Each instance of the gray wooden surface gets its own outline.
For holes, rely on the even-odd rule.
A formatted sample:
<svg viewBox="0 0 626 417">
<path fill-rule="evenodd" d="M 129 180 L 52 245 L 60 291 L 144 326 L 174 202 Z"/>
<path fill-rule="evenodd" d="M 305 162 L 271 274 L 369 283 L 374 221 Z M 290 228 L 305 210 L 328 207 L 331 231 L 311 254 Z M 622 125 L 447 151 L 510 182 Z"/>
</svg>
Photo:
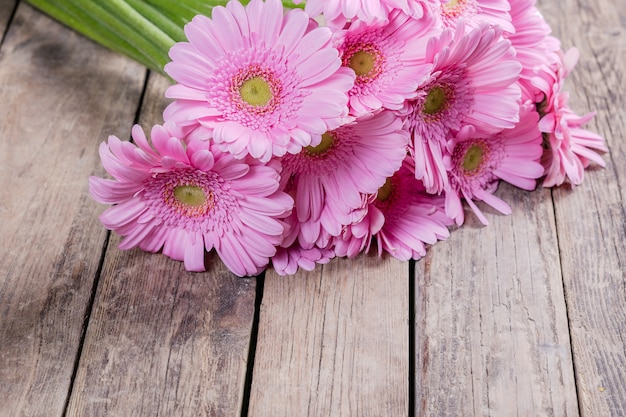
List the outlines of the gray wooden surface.
<svg viewBox="0 0 626 417">
<path fill-rule="evenodd" d="M 605 136 L 610 150 L 606 168 L 587 171 L 584 183 L 577 188 L 539 189 L 530 193 L 502 185 L 497 194 L 514 208 L 510 217 L 486 209 L 491 225 L 482 228 L 472 217 L 446 241 L 434 245 L 423 260 L 409 263 L 363 255 L 353 260 L 336 259 L 314 271 L 284 278 L 269 270 L 263 278 L 242 279 L 231 275 L 215 256 L 208 273 L 189 273 L 165 256 L 116 249 L 120 238 L 105 231 L 97 218 L 104 208 L 88 197 L 87 176 L 103 174 L 97 147 L 110 133 L 126 139 L 135 120 L 147 127 L 160 122 L 167 80 L 125 58 L 103 49 L 17 0 L 0 0 L 0 160 L 0 416 L 247 416 L 530 416 L 626 416 L 626 164 L 625 123 L 626 11 L 622 0 L 538 2 L 563 47 L 577 46 L 582 58 L 568 81 L 572 107 L 580 113 L 595 109 L 599 113 L 588 128 Z"/>
</svg>

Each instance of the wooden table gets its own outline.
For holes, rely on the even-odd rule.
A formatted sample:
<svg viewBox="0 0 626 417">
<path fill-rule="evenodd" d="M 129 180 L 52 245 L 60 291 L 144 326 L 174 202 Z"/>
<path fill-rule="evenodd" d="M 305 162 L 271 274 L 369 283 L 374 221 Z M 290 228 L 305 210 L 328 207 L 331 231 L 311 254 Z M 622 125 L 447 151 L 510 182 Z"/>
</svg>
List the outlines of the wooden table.
<svg viewBox="0 0 626 417">
<path fill-rule="evenodd" d="M 568 82 L 572 106 L 579 114 L 596 108 L 598 115 L 588 128 L 605 136 L 610 149 L 606 169 L 591 169 L 581 187 L 527 192 L 502 185 L 497 194 L 512 204 L 513 216 L 503 216 L 487 209 L 491 226 L 481 227 L 473 216 L 445 242 L 434 245 L 423 260 L 409 263 L 363 255 L 353 260 L 337 259 L 315 271 L 285 278 L 270 271 L 258 279 L 237 279 L 213 256 L 209 273 L 185 273 L 183 265 L 160 255 L 118 250 L 119 237 L 104 230 L 97 217 L 105 208 L 88 197 L 87 176 L 103 175 L 97 147 L 110 133 L 126 139 L 135 120 L 147 127 L 160 122 L 166 80 L 124 57 L 108 51 L 16 0 L 0 0 L 0 150 L 0 416 L 273 416 L 385 416 L 585 416 L 626 416 L 626 130 L 625 126 L 626 10 L 623 0 L 585 2 L 540 0 L 539 6 L 566 48 L 578 46 L 582 58 Z"/>
</svg>

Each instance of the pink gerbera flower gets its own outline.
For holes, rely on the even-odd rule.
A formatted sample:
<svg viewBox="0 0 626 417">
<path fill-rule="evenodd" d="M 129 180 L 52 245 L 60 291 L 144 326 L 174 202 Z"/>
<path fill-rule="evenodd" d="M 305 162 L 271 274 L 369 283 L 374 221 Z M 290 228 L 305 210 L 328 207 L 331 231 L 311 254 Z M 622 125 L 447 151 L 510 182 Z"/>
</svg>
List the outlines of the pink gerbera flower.
<svg viewBox="0 0 626 417">
<path fill-rule="evenodd" d="M 241 159 L 248 154 L 265 162 L 273 156 L 283 156 L 286 152 L 297 153 L 305 146 L 318 144 L 323 133 L 340 125 L 347 114 L 347 92 L 353 87 L 354 72 L 342 67 L 338 52 L 331 44 L 331 30 L 319 27 L 302 10 L 294 9 L 283 16 L 283 8 L 280 0 L 252 0 L 245 8 L 237 0 L 232 0 L 224 7 L 214 7 L 211 19 L 197 15 L 184 29 L 189 42 L 177 43 L 169 52 L 173 61 L 165 65 L 165 70 L 178 84 L 167 89 L 166 96 L 176 100 L 165 110 L 164 117 L 189 130 L 200 130 L 190 136 L 210 137 L 224 149 Z"/>
<path fill-rule="evenodd" d="M 584 169 L 588 167 L 592 161 L 604 168 L 606 163 L 600 154 L 608 152 L 604 138 L 597 134 L 581 128 L 594 117 L 595 111 L 583 116 L 578 116 L 567 105 L 568 96 L 565 92 L 554 97 L 553 105 L 554 110 L 544 116 L 539 123 L 539 127 L 544 134 L 545 138 L 544 143 L 546 147 L 542 160 L 546 176 L 542 185 L 547 187 L 564 184 L 566 177 L 572 185 L 580 185 L 584 178 Z"/>
<path fill-rule="evenodd" d="M 516 58 L 522 65 L 519 82 L 522 89 L 524 99 L 529 99 L 533 101 L 539 101 L 543 100 L 543 95 L 530 81 L 535 75 L 535 69 L 553 62 L 556 58 L 555 54 L 560 50 L 560 43 L 558 39 L 548 35 L 552 30 L 535 6 L 535 0 L 510 0 L 512 24 L 515 28 L 515 33 L 504 33 L 505 37 L 510 40 L 516 51 Z"/>
<path fill-rule="evenodd" d="M 574 67 L 578 59 L 578 51 L 573 47 L 566 53 L 558 52 L 556 61 L 550 65 L 545 65 L 536 71 L 537 76 L 532 79 L 532 83 L 543 93 L 545 99 L 537 106 L 542 117 L 539 123 L 539 128 L 544 134 L 544 144 L 545 150 L 542 160 L 545 170 L 544 186 L 549 187 L 564 184 L 566 177 L 572 185 L 578 185 L 582 183 L 584 176 L 584 169 L 589 166 L 591 160 L 604 168 L 605 162 L 599 154 L 609 152 L 603 138 L 595 133 L 582 129 L 583 125 L 589 122 L 594 116 L 593 112 L 581 117 L 574 113 L 568 106 L 569 95 L 562 88 L 566 78 Z"/>
<path fill-rule="evenodd" d="M 368 21 L 377 20 L 385 20 L 390 12 L 397 9 L 410 16 L 416 19 L 422 18 L 426 12 L 422 0 L 307 0 L 305 6 L 305 12 L 314 18 L 323 15 L 325 22 L 331 27 L 337 29 L 343 28 L 347 23 L 358 20 L 364 20 Z M 295 0 L 294 3 L 299 4 L 303 0 Z"/>
<path fill-rule="evenodd" d="M 330 245 L 334 250 L 336 256 L 353 258 L 363 251 L 368 252 L 374 236 L 380 231 L 385 222 L 385 218 L 382 212 L 373 205 L 376 201 L 377 193 L 372 194 L 362 194 L 362 205 L 352 212 L 353 222 L 345 226 L 340 235 L 332 240 Z"/>
<path fill-rule="evenodd" d="M 419 88 L 417 98 L 404 109 L 408 115 L 408 126 L 411 131 L 413 142 L 413 152 L 416 164 L 416 178 L 422 179 L 428 192 L 440 193 L 447 184 L 447 176 L 443 161 L 443 148 L 451 132 L 457 131 L 465 124 L 471 124 L 486 132 L 496 132 L 505 128 L 512 128 L 518 120 L 521 93 L 517 81 L 521 68 L 509 41 L 502 38 L 500 29 L 484 25 L 465 33 L 462 22 L 455 32 L 447 28 L 439 38 L 431 38 L 427 50 L 426 60 L 434 64 L 431 79 Z"/>
<path fill-rule="evenodd" d="M 333 240 L 337 255 L 353 257 L 362 250 L 368 251 L 374 237 L 379 255 L 386 252 L 401 260 L 418 259 L 426 254 L 426 244 L 433 244 L 450 236 L 447 226 L 453 223 L 444 210 L 444 198 L 426 193 L 421 181 L 415 179 L 413 161 L 408 157 L 400 170 L 386 180 L 385 184 L 373 195 L 364 197 L 361 209 L 362 216 L 359 220 L 345 227 L 341 235 Z"/>
<path fill-rule="evenodd" d="M 461 198 L 465 199 L 482 223 L 487 225 L 488 221 L 473 200 L 481 200 L 504 214 L 511 214 L 511 209 L 505 202 L 493 195 L 499 180 L 503 180 L 523 189 L 532 191 L 536 186 L 536 179 L 542 176 L 543 170 L 540 160 L 543 150 L 541 145 L 542 137 L 537 125 L 539 117 L 531 104 L 521 107 L 520 121 L 516 127 L 490 136 L 478 133 L 471 125 L 465 126 L 448 145 L 450 156 L 445 158 L 445 164 L 448 170 L 450 181 L 445 193 L 446 213 L 460 226 L 464 221 L 464 213 L 461 203 Z"/>
<path fill-rule="evenodd" d="M 575 48 L 570 48 L 566 53 L 559 50 L 549 56 L 550 60 L 534 70 L 534 76 L 531 80 L 533 84 L 540 92 L 541 96 L 538 102 L 539 111 L 544 114 L 554 110 L 556 108 L 555 101 L 556 97 L 561 93 L 566 79 L 574 68 L 578 61 L 579 57 L 579 51 Z"/>
<path fill-rule="evenodd" d="M 384 108 L 397 110 L 402 107 L 406 99 L 414 97 L 418 87 L 430 72 L 433 64 L 424 62 L 426 45 L 429 38 L 440 32 L 434 27 L 430 15 L 421 19 L 413 19 L 398 9 L 390 13 L 389 20 L 372 22 L 366 21 L 355 21 L 348 29 L 334 33 L 344 66 L 352 69 L 356 74 L 355 86 L 349 92 L 351 113 L 357 116 Z"/>
<path fill-rule="evenodd" d="M 276 254 L 272 259 L 272 266 L 279 275 L 293 275 L 301 268 L 307 271 L 312 270 L 316 264 L 324 264 L 334 257 L 334 252 L 326 247 L 331 237 L 326 231 L 322 230 L 317 240 L 315 245 L 306 244 L 306 248 L 301 245 L 299 238 L 302 226 L 306 227 L 317 226 L 311 222 L 307 223 L 300 223 L 296 211 L 293 211 L 285 220 L 286 225 L 285 234 Z M 288 182 L 284 190 L 294 198 L 296 194 L 295 184 L 292 177 Z M 303 235 L 308 235 L 306 229 Z"/>
<path fill-rule="evenodd" d="M 239 276 L 256 275 L 262 271 L 276 251 L 276 246 L 281 243 L 285 227 L 281 219 L 288 215 L 293 205 L 292 197 L 279 190 L 279 175 L 275 167 L 236 159 L 229 154 L 211 148 L 209 141 L 192 140 L 186 145 L 169 131 L 170 125 L 153 127 L 151 135 L 152 147 L 139 125 L 132 128 L 132 136 L 136 144 L 120 141 L 116 136 L 110 136 L 107 143 L 101 143 L 100 152 L 103 165 L 114 180 L 90 176 L 90 193 L 97 202 L 113 205 L 99 217 L 105 226 L 125 237 L 120 244 L 121 249 L 140 248 L 151 253 L 162 249 L 164 254 L 176 260 L 184 261 L 186 270 L 201 271 L 205 270 L 204 253 L 214 248 L 229 269 Z"/>
<path fill-rule="evenodd" d="M 460 19 L 464 20 L 467 24 L 467 28 L 478 27 L 484 23 L 500 26 L 504 31 L 512 33 L 515 30 L 511 22 L 511 16 L 509 12 L 511 7 L 508 0 L 427 0 L 428 4 L 435 15 L 441 22 L 444 27 L 455 28 Z"/>
<path fill-rule="evenodd" d="M 390 111 L 383 111 L 374 115 L 364 117 L 324 134 L 321 143 L 314 147 L 308 147 L 296 155 L 287 155 L 282 159 L 283 167 L 283 182 L 290 182 L 295 192 L 295 211 L 300 228 L 299 243 L 303 248 L 308 249 L 314 246 L 325 247 L 328 235 L 335 236 L 340 233 L 342 226 L 351 222 L 350 211 L 361 205 L 361 193 L 374 193 L 384 183 L 386 178 L 398 169 L 407 152 L 408 135 L 402 128 L 402 121 Z"/>
</svg>

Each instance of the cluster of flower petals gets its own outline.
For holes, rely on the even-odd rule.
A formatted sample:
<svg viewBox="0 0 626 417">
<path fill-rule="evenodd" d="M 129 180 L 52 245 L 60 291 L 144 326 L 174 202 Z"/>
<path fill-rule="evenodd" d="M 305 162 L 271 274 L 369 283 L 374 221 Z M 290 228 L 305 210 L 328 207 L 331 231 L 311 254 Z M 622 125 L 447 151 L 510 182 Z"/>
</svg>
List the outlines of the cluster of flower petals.
<svg viewBox="0 0 626 417">
<path fill-rule="evenodd" d="M 568 106 L 569 94 L 563 90 L 564 81 L 574 67 L 579 57 L 578 52 L 574 47 L 564 53 L 560 51 L 554 55 L 555 59 L 552 63 L 541 66 L 536 72 L 536 76 L 531 79 L 532 83 L 544 98 L 538 105 L 538 109 L 542 117 L 539 123 L 539 128 L 544 134 L 544 146 L 546 150 L 543 155 L 542 162 L 545 169 L 545 175 L 543 186 L 548 187 L 561 185 L 567 180 L 573 185 L 580 185 L 584 177 L 584 169 L 588 167 L 591 161 L 604 168 L 605 164 L 601 154 L 609 151 L 600 135 L 581 128 L 592 119 L 595 113 L 590 113 L 584 116 L 579 116 Z"/>
<path fill-rule="evenodd" d="M 401 109 L 407 100 L 415 97 L 418 87 L 431 73 L 432 63 L 425 61 L 426 47 L 429 39 L 439 34 L 440 30 L 433 22 L 431 14 L 426 14 L 421 19 L 416 19 L 397 9 L 391 12 L 387 20 L 372 21 L 355 21 L 346 28 L 335 32 L 335 42 L 342 58 L 343 65 L 353 69 L 356 75 L 355 85 L 349 92 L 350 100 L 349 105 L 351 113 L 356 116 L 368 114 L 382 108 L 396 110 Z"/>
<path fill-rule="evenodd" d="M 494 195 L 499 181 L 503 180 L 517 187 L 527 190 L 533 190 L 536 186 L 536 180 L 543 175 L 543 168 L 540 162 L 543 150 L 541 133 L 538 127 L 539 116 L 533 105 L 527 104 L 520 109 L 520 122 L 513 128 L 491 135 L 478 132 L 473 126 L 467 125 L 448 143 L 449 153 L 445 160 L 445 164 L 450 176 L 450 181 L 445 193 L 445 206 L 447 215 L 455 220 L 457 225 L 462 225 L 464 221 L 464 212 L 460 199 L 465 199 L 481 222 L 487 226 L 488 220 L 473 200 L 483 201 L 503 214 L 510 214 L 512 211 L 509 205 Z"/>
<path fill-rule="evenodd" d="M 454 28 L 460 20 L 467 22 L 468 28 L 477 27 L 485 23 L 492 25 L 501 27 L 504 31 L 512 33 L 515 29 L 512 21 L 510 0 L 426 0 L 426 2 L 443 27 L 450 27 Z"/>
<path fill-rule="evenodd" d="M 510 40 L 516 52 L 516 58 L 522 65 L 519 82 L 524 100 L 542 101 L 543 97 L 538 89 L 534 87 L 531 80 L 537 75 L 536 70 L 554 61 L 560 50 L 560 40 L 550 35 L 550 27 L 535 6 L 535 0 L 509 0 L 513 25 L 516 30 L 512 33 L 504 33 L 505 37 Z"/>
<path fill-rule="evenodd" d="M 166 96 L 176 100 L 164 111 L 164 118 L 185 127 L 190 137 L 207 137 L 238 158 L 248 155 L 265 162 L 276 156 L 299 152 L 304 147 L 319 142 L 320 136 L 326 131 L 340 126 L 348 112 L 346 93 L 353 87 L 354 72 L 342 67 L 337 49 L 332 44 L 332 31 L 326 27 L 319 27 L 300 9 L 291 10 L 284 15 L 281 0 L 253 0 L 246 6 L 231 0 L 225 7 L 217 6 L 212 10 L 212 18 L 197 16 L 184 27 L 188 41 L 175 44 L 170 51 L 171 62 L 164 69 L 177 83 L 167 89 Z"/>
<path fill-rule="evenodd" d="M 425 59 L 433 64 L 432 76 L 419 88 L 417 98 L 410 101 L 403 111 L 407 114 L 413 140 L 413 152 L 416 168 L 416 178 L 422 180 L 428 192 L 439 194 L 447 187 L 448 180 L 443 161 L 445 145 L 451 134 L 458 131 L 465 125 L 472 125 L 483 132 L 492 133 L 515 126 L 519 119 L 521 91 L 517 82 L 522 65 L 515 59 L 515 52 L 510 42 L 502 37 L 501 29 L 484 24 L 466 33 L 464 22 L 460 21 L 455 29 L 447 29 L 438 37 L 430 38 Z"/>
<path fill-rule="evenodd" d="M 415 179 L 413 160 L 407 157 L 402 166 L 394 175 L 388 178 L 384 186 L 374 195 L 364 196 L 362 207 L 360 207 L 360 219 L 344 229 L 343 233 L 333 241 L 337 255 L 352 257 L 364 250 L 368 250 L 375 238 L 378 254 L 388 253 L 395 258 L 402 260 L 419 259 L 425 255 L 427 246 L 449 237 L 449 227 L 453 222 L 445 213 L 443 196 L 438 196 L 427 193 L 420 180 Z"/>
<path fill-rule="evenodd" d="M 293 189 L 295 204 L 292 216 L 297 218 L 299 234 L 298 241 L 303 248 L 308 249 L 314 246 L 325 247 L 330 236 L 337 236 L 343 227 L 352 221 L 351 211 L 361 205 L 361 194 L 373 194 L 384 184 L 386 179 L 399 169 L 407 153 L 408 133 L 402 129 L 402 120 L 390 111 L 382 111 L 375 114 L 364 116 L 325 134 L 322 142 L 316 147 L 307 148 L 297 155 L 286 155 L 281 161 L 283 166 L 282 177 L 287 189 Z"/>
<path fill-rule="evenodd" d="M 167 122 L 165 126 L 155 125 L 152 130 L 150 143 L 139 125 L 132 128 L 132 138 L 136 144 L 112 136 L 99 147 L 102 164 L 113 179 L 89 178 L 90 193 L 97 202 L 113 205 L 99 217 L 105 227 L 122 235 L 121 249 L 140 248 L 145 251 L 156 252 L 162 249 L 163 253 L 173 259 L 183 261 L 187 270 L 205 271 L 205 252 L 214 248 L 230 270 L 241 276 L 258 274 L 267 266 L 285 232 L 285 223 L 281 220 L 289 214 L 293 206 L 293 198 L 280 190 L 279 177 L 276 164 L 261 164 L 255 160 L 239 160 L 210 146 L 208 141 L 191 140 L 188 144 L 173 136 Z"/>
<path fill-rule="evenodd" d="M 352 22 L 362 20 L 366 21 L 377 20 L 384 20 L 394 11 L 399 10 L 415 19 L 421 19 L 428 11 L 426 4 L 420 0 L 305 0 L 295 0 L 294 3 L 299 4 L 305 2 L 305 10 L 311 17 L 315 18 L 322 16 L 327 24 L 331 27 L 336 29 L 340 29 Z"/>
<path fill-rule="evenodd" d="M 153 126 L 149 138 L 139 126 L 132 127 L 132 142 L 111 136 L 100 147 L 101 163 L 111 178 L 89 177 L 89 190 L 95 201 L 110 205 L 99 218 L 106 228 L 123 236 L 119 248 L 159 252 L 183 263 L 187 271 L 205 271 L 205 254 L 214 250 L 232 272 L 241 276 L 259 275 L 270 264 L 280 276 L 308 271 L 337 257 L 353 257 L 370 250 L 404 260 L 422 258 L 429 246 L 450 236 L 450 226 L 465 224 L 465 203 L 485 226 L 490 222 L 479 206 L 485 204 L 506 215 L 513 208 L 496 194 L 500 181 L 525 190 L 583 181 L 584 169 L 593 164 L 605 166 L 602 154 L 608 150 L 602 136 L 584 129 L 595 113 L 579 116 L 569 106 L 563 84 L 579 58 L 576 48 L 564 52 L 532 0 L 307 0 L 304 9 L 285 10 L 280 0 L 251 0 L 247 5 L 231 0 L 224 6 L 214 6 L 211 16 L 197 16 L 183 29 L 188 40 L 173 45 L 165 72 L 175 81 L 164 94 L 172 100 L 163 113 L 164 123 Z"/>
</svg>

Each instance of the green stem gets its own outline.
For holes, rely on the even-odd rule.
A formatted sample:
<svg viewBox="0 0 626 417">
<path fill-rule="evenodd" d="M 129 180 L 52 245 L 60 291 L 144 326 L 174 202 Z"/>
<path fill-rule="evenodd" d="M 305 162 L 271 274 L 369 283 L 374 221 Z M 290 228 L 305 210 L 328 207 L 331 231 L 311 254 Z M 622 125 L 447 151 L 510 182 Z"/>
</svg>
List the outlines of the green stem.
<svg viewBox="0 0 626 417">
<path fill-rule="evenodd" d="M 159 10 L 148 3 L 140 0 L 127 0 L 128 4 L 148 19 L 155 25 L 168 35 L 173 41 L 182 41 L 185 37 L 182 26 L 169 18 Z"/>
<path fill-rule="evenodd" d="M 144 0 L 149 4 L 159 10 L 171 20 L 177 23 L 182 27 L 196 15 L 199 14 L 210 16 L 212 8 L 217 5 L 225 4 L 226 0 L 220 2 L 218 1 L 205 1 L 198 5 L 191 5 L 191 0 L 178 1 L 174 2 L 171 0 Z"/>
<path fill-rule="evenodd" d="M 123 0 L 107 0 L 104 4 L 103 8 L 108 10 L 112 16 L 117 17 L 116 23 L 119 23 L 118 28 L 128 25 L 131 29 L 127 32 L 140 34 L 134 40 L 138 44 L 145 47 L 149 45 L 158 48 L 159 51 L 168 51 L 175 42 L 175 41 L 166 34 L 162 28 L 158 27 Z"/>
</svg>

